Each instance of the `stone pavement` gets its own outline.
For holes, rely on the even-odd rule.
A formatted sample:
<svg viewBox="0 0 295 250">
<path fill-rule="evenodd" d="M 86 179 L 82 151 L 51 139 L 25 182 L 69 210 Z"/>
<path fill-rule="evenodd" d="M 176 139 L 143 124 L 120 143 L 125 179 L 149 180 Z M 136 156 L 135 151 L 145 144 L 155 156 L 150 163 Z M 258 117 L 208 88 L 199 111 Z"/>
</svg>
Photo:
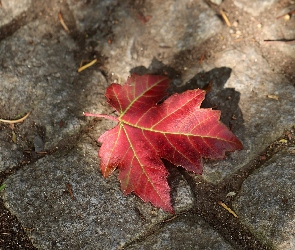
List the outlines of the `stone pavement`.
<svg viewBox="0 0 295 250">
<path fill-rule="evenodd" d="M 0 0 L 0 119 L 18 119 L 30 111 L 30 115 L 24 122 L 12 125 L 0 122 L 0 184 L 6 184 L 0 193 L 6 209 L 2 205 L 0 234 L 0 249 L 295 249 L 295 81 L 295 18 L 291 15 L 277 19 L 275 18 L 295 9 L 295 1 L 249 0 L 202 1 L 198 0 L 173 1 L 65 0 L 40 1 L 28 0 Z M 227 154 L 224 160 L 212 161 L 204 160 L 204 175 L 197 176 L 167 164 L 175 214 L 171 215 L 142 201 L 134 195 L 122 196 L 116 172 L 106 180 L 101 174 L 97 154 L 99 147 L 97 140 L 100 134 L 114 126 L 114 122 L 83 117 L 83 111 L 108 114 L 112 112 L 103 95 L 108 85 L 113 82 L 124 82 L 131 72 L 166 74 L 172 79 L 173 89 L 177 91 L 201 87 L 211 83 L 212 87 L 203 106 L 222 110 L 221 120 L 237 135 L 244 145 L 244 150 Z M 80 73 L 76 72 L 80 64 L 89 62 L 97 58 L 97 63 Z M 224 11 L 231 24 L 227 26 L 219 11 Z M 238 218 L 221 206 L 221 201 L 237 214 Z M 10 226 L 4 223 L 15 217 Z M 62 26 L 61 17 L 69 30 Z"/>
</svg>

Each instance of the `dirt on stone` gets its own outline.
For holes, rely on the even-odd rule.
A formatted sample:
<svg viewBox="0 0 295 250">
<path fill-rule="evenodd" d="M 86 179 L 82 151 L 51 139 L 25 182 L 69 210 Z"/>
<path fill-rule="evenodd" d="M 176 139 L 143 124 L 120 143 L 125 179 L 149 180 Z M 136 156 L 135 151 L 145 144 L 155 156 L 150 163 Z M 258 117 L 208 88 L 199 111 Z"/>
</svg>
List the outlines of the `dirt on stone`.
<svg viewBox="0 0 295 250">
<path fill-rule="evenodd" d="M 224 1 L 221 6 L 216 6 L 209 1 L 206 1 L 211 8 L 215 10 L 217 16 L 226 24 L 220 13 L 222 9 L 230 22 L 230 26 L 227 33 L 220 33 L 216 34 L 217 39 L 212 38 L 195 48 L 184 51 L 175 57 L 174 62 L 170 66 L 179 72 L 183 72 L 183 65 L 186 65 L 187 68 L 195 66 L 205 60 L 214 60 L 215 55 L 227 48 L 234 47 L 241 50 L 249 45 L 249 44 L 260 52 L 265 59 L 272 67 L 273 73 L 283 75 L 291 82 L 295 85 L 294 71 L 295 65 L 294 57 L 286 55 L 277 48 L 280 46 L 294 46 L 295 42 L 295 37 L 292 39 L 288 39 L 283 36 L 282 29 L 293 30 L 295 26 L 294 16 L 291 20 L 286 21 L 283 16 L 277 19 L 278 15 L 277 13 L 284 13 L 288 15 L 288 10 L 283 11 L 286 7 L 290 5 L 289 1 L 281 1 L 255 18 L 247 13 L 242 11 L 235 6 L 232 1 Z M 269 37 L 265 37 L 262 31 L 263 26 L 269 25 L 271 24 L 275 24 L 275 28 L 281 35 L 274 39 Z"/>
</svg>

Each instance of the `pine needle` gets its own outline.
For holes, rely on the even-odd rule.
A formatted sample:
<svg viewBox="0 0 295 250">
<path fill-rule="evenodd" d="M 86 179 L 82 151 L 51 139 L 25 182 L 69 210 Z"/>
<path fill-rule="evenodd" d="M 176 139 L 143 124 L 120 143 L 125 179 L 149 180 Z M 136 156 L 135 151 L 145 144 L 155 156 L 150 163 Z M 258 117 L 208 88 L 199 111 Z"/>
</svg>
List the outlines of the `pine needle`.
<svg viewBox="0 0 295 250">
<path fill-rule="evenodd" d="M 222 10 L 220 10 L 220 14 L 221 14 L 228 27 L 231 27 L 231 24 L 224 11 Z"/>
<path fill-rule="evenodd" d="M 60 22 L 64 29 L 69 33 L 70 33 L 70 31 L 65 23 L 61 12 L 59 12 L 58 15 Z"/>
<path fill-rule="evenodd" d="M 223 202 L 219 201 L 218 204 L 220 205 L 235 217 L 238 218 L 237 214 L 225 204 Z"/>
<path fill-rule="evenodd" d="M 12 124 L 17 123 L 23 122 L 30 114 L 32 112 L 28 112 L 25 116 L 19 119 L 15 120 L 10 120 L 0 119 L 0 122 Z"/>
<path fill-rule="evenodd" d="M 94 59 L 94 60 L 87 64 L 79 68 L 78 71 L 79 73 L 87 68 L 91 66 L 97 62 L 97 59 Z"/>
</svg>

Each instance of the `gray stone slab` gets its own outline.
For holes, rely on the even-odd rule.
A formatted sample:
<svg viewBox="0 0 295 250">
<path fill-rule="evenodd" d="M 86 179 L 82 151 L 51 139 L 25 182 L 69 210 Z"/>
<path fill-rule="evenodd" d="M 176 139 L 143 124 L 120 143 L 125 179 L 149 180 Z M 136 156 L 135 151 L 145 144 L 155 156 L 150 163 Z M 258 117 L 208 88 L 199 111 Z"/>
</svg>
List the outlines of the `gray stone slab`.
<svg viewBox="0 0 295 250">
<path fill-rule="evenodd" d="M 295 162 L 294 147 L 288 150 L 277 154 L 274 158 L 267 162 L 257 171 L 247 178 L 243 184 L 240 192 L 234 202 L 234 209 L 238 215 L 241 221 L 247 225 L 255 235 L 263 241 L 273 245 L 275 249 L 290 250 L 295 248 L 295 239 L 294 235 L 295 225 L 295 216 L 294 212 L 295 200 Z"/>
<path fill-rule="evenodd" d="M 184 216 L 186 217 L 177 218 L 172 221 L 165 224 L 160 230 L 155 232 L 151 235 L 145 238 L 145 241 L 138 243 L 126 248 L 131 250 L 151 250 L 149 249 L 157 250 L 168 249 L 173 250 L 177 250 L 181 249 L 186 250 L 192 249 L 199 250 L 207 249 L 205 250 L 230 250 L 234 249 L 217 233 L 206 223 L 200 218 L 196 217 L 188 216 Z"/>
<path fill-rule="evenodd" d="M 230 77 L 223 88 L 228 89 L 233 89 L 240 94 L 238 107 L 233 107 L 232 114 L 241 112 L 243 121 L 239 126 L 235 126 L 233 131 L 243 143 L 244 149 L 241 151 L 237 151 L 229 154 L 225 160 L 217 161 L 203 164 L 205 165 L 203 177 L 210 182 L 217 182 L 226 176 L 243 166 L 266 148 L 270 143 L 274 141 L 283 133 L 284 129 L 290 128 L 294 125 L 295 109 L 295 90 L 293 86 L 284 76 L 273 73 L 272 69 L 265 59 L 253 48 L 247 47 L 241 50 L 229 49 L 218 53 L 214 62 L 215 67 L 227 66 L 232 69 Z M 220 99 L 211 100 L 215 102 L 217 107 L 222 109 L 228 100 L 228 96 L 226 96 L 217 89 L 214 94 Z M 278 97 L 278 101 L 268 97 L 268 95 L 274 95 Z M 208 65 L 203 67 L 208 70 L 213 66 Z"/>
<path fill-rule="evenodd" d="M 266 10 L 271 7 L 271 5 L 275 3 L 276 0 L 263 0 L 255 1 L 239 0 L 235 0 L 233 1 L 236 6 L 244 10 L 250 14 L 250 15 L 257 16 L 262 12 Z"/>
<path fill-rule="evenodd" d="M 283 18 L 279 18 L 281 19 L 275 19 L 275 21 L 273 22 L 268 23 L 262 27 L 262 33 L 265 41 L 266 40 L 283 41 L 294 40 L 295 34 L 295 23 L 294 19 L 287 21 Z M 274 51 L 278 50 L 282 51 L 285 55 L 287 57 L 291 57 L 295 60 L 295 48 L 294 43 L 276 42 L 271 42 L 265 43 L 261 42 L 262 46 L 270 46 Z M 292 7 L 282 9 L 275 15 L 278 17 L 287 13 L 293 10 L 292 5 L 290 6 Z M 284 60 L 282 60 L 282 64 L 285 64 Z"/>
<path fill-rule="evenodd" d="M 77 29 L 81 32 L 89 31 L 94 29 L 103 30 L 103 26 L 107 26 L 110 24 L 106 24 L 109 16 L 113 10 L 119 3 L 121 1 L 115 0 L 106 0 L 102 1 L 96 0 L 88 2 L 79 1 L 71 0 L 66 0 L 67 3 L 75 18 L 76 24 Z M 109 21 L 115 21 L 114 19 Z"/>
<path fill-rule="evenodd" d="M 61 29 L 41 21 L 35 21 L 21 28 L 12 36 L 1 41 L 0 48 L 1 61 L 0 76 L 0 89 L 1 93 L 0 100 L 1 105 L 0 112 L 0 117 L 4 119 L 15 119 L 15 117 L 20 117 L 30 111 L 30 116 L 21 124 L 17 124 L 14 129 L 17 139 L 17 150 L 30 150 L 34 147 L 36 151 L 48 150 L 53 148 L 62 140 L 78 132 L 81 127 L 85 122 L 83 115 L 83 111 L 95 111 L 99 113 L 106 113 L 105 103 L 103 95 L 108 84 L 102 74 L 97 71 L 88 74 L 84 72 L 78 75 L 77 70 L 79 65 L 75 63 L 74 54 L 77 48 L 73 40 Z M 4 141 L 10 140 L 11 130 L 8 125 L 5 129 L 1 131 L 0 138 Z"/>
<path fill-rule="evenodd" d="M 88 29 L 95 29 L 99 27 L 97 33 L 92 38 L 97 44 L 94 48 L 109 58 L 105 65 L 114 75 L 114 79 L 123 82 L 127 79 L 130 70 L 135 67 L 142 65 L 148 68 L 154 57 L 160 60 L 165 64 L 169 64 L 173 62 L 175 54 L 183 50 L 196 46 L 200 44 L 221 30 L 222 26 L 221 20 L 216 16 L 214 11 L 205 3 L 201 1 L 190 2 L 169 0 L 160 2 L 155 0 L 147 2 L 143 8 L 138 8 L 138 4 L 134 3 L 127 4 L 121 1 L 94 1 L 90 4 L 86 5 L 72 0 L 68 0 L 69 5 L 73 12 L 79 29 L 84 32 Z M 150 15 L 150 19 L 146 22 L 142 21 Z M 92 23 L 95 16 L 95 24 Z M 85 18 L 86 14 L 82 13 L 87 13 L 88 18 Z M 114 23 L 111 27 L 110 23 Z M 102 15 L 107 12 L 107 15 Z"/>
<path fill-rule="evenodd" d="M 0 27 L 1 27 L 10 22 L 15 18 L 24 13 L 29 8 L 31 4 L 31 0 L 24 0 L 20 1 L 16 0 L 1 0 L 0 15 Z"/>
<path fill-rule="evenodd" d="M 0 171 L 3 171 L 9 168 L 13 167 L 17 165 L 22 162 L 23 157 L 22 153 L 18 150 L 16 144 L 15 144 L 11 142 L 0 141 Z"/>
<path fill-rule="evenodd" d="M 97 151 L 92 145 L 88 137 L 78 144 L 74 149 L 67 152 L 62 152 L 43 158 L 19 171 L 5 181 L 6 187 L 2 194 L 5 204 L 13 214 L 17 216 L 35 246 L 40 249 L 115 249 L 147 232 L 150 228 L 164 220 L 174 216 L 155 208 L 150 203 L 144 203 L 137 197 L 130 195 L 124 197 L 114 174 L 109 179 L 104 179 L 98 168 Z M 192 207 L 193 201 L 192 195 L 185 181 L 179 176 L 172 180 L 172 195 L 176 213 L 180 213 Z"/>
</svg>

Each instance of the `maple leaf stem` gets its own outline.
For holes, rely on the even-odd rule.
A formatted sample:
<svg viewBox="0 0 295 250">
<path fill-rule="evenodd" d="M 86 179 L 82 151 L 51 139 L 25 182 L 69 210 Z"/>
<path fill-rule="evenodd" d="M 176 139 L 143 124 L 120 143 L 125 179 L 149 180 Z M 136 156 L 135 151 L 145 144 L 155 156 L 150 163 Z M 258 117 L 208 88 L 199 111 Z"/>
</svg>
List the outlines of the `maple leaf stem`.
<svg viewBox="0 0 295 250">
<path fill-rule="evenodd" d="M 118 122 L 119 122 L 117 118 L 109 115 L 98 114 L 86 113 L 83 112 L 83 115 L 86 116 L 90 116 L 95 117 L 104 118 Z"/>
</svg>

